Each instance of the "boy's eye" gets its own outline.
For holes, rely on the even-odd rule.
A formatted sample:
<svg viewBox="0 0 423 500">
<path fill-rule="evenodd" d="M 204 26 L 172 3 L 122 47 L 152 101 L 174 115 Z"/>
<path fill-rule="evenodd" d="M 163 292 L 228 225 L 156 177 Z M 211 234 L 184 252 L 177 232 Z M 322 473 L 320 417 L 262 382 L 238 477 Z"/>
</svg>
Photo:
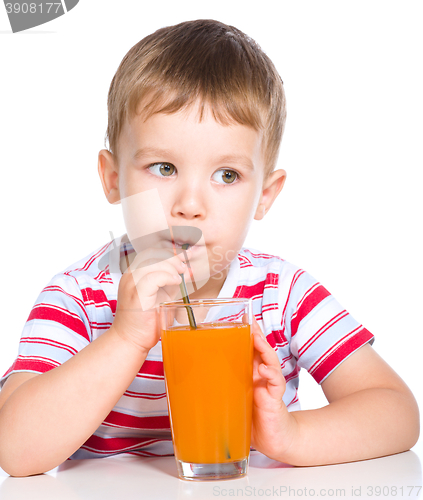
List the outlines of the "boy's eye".
<svg viewBox="0 0 423 500">
<path fill-rule="evenodd" d="M 222 184 L 229 184 L 234 183 L 238 176 L 237 172 L 236 172 L 232 170 L 223 169 L 219 170 L 212 176 L 213 180 L 214 180 Z"/>
<path fill-rule="evenodd" d="M 173 174 L 176 170 L 175 166 L 173 164 L 162 162 L 158 162 L 160 163 L 155 163 L 149 166 L 148 169 L 154 174 L 158 176 L 172 176 Z"/>
</svg>

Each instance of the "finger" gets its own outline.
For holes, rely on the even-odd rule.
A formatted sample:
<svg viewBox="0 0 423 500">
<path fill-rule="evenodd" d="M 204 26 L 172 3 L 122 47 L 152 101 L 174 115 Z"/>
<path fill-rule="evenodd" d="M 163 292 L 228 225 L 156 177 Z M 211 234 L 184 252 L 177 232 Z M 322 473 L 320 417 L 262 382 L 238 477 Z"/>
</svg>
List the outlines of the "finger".
<svg viewBox="0 0 423 500">
<path fill-rule="evenodd" d="M 253 314 L 252 321 L 252 330 L 253 334 L 257 333 L 258 334 L 264 339 L 267 339 L 262 331 L 260 326 L 255 318 L 255 317 Z"/>
<path fill-rule="evenodd" d="M 284 378 L 280 367 L 272 367 L 265 364 L 261 363 L 258 368 L 259 375 L 263 378 L 267 380 L 267 383 L 273 386 L 281 387 L 281 385 L 284 385 Z"/>
<path fill-rule="evenodd" d="M 254 316 L 253 314 L 252 317 L 251 330 L 253 334 L 256 333 L 261 335 L 264 339 L 266 338 L 262 331 L 260 326 Z M 249 318 L 247 313 L 244 313 L 242 317 L 242 323 L 247 324 L 249 323 Z"/>
<path fill-rule="evenodd" d="M 286 389 L 286 383 L 281 370 L 274 367 L 270 367 L 264 364 L 260 364 L 258 372 L 261 378 L 261 382 L 259 382 L 259 385 L 264 388 L 265 387 L 269 396 L 280 404 L 281 402 Z"/>
<path fill-rule="evenodd" d="M 136 289 L 142 310 L 147 310 L 157 306 L 158 305 L 157 296 L 158 293 L 161 288 L 175 286 L 180 284 L 182 280 L 179 274 L 165 272 L 163 271 L 156 271 L 143 276 L 136 284 Z"/>
<path fill-rule="evenodd" d="M 183 281 L 180 275 L 174 271 L 173 272 L 163 271 L 155 271 L 147 274 L 143 276 L 140 280 L 136 282 L 136 287 L 138 292 L 144 295 L 152 295 L 158 292 L 159 289 L 163 287 L 168 286 L 179 284 Z"/>
<path fill-rule="evenodd" d="M 256 332 L 254 335 L 254 347 L 261 360 L 265 365 L 270 366 L 276 367 L 280 370 L 280 362 L 278 357 L 276 353 L 273 348 L 272 348 L 264 337 L 264 336 Z"/>
<path fill-rule="evenodd" d="M 266 384 L 267 390 L 271 397 L 279 401 L 282 397 L 285 391 L 286 386 L 286 382 L 281 369 L 279 358 L 274 350 L 263 336 L 256 332 L 254 336 L 255 357 L 254 358 L 254 375 L 253 380 L 260 385 Z"/>
</svg>

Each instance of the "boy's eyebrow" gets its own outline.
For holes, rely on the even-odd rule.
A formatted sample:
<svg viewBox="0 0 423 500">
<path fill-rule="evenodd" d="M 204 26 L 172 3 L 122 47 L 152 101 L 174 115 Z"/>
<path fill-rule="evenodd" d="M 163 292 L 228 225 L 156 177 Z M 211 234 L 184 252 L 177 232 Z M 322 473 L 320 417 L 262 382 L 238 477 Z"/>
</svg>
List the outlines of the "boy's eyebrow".
<svg viewBox="0 0 423 500">
<path fill-rule="evenodd" d="M 250 170 L 254 170 L 254 165 L 250 157 L 246 155 L 225 155 L 219 158 L 218 157 L 217 163 L 232 163 L 241 164 Z"/>
<path fill-rule="evenodd" d="M 133 157 L 134 160 L 138 159 L 141 157 L 149 155 L 160 156 L 167 156 L 171 155 L 171 151 L 166 149 L 150 147 L 148 147 L 138 148 Z"/>
</svg>

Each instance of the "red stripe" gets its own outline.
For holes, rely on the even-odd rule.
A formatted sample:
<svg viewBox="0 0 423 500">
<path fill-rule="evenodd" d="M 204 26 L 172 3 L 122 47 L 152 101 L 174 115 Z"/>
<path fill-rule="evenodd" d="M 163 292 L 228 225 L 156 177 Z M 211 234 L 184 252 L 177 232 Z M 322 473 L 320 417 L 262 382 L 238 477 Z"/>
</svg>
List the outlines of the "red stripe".
<svg viewBox="0 0 423 500">
<path fill-rule="evenodd" d="M 322 301 L 331 294 L 321 285 L 319 285 L 305 298 L 291 320 L 291 334 L 293 338 L 298 331 L 298 327 L 301 321 Z"/>
<path fill-rule="evenodd" d="M 68 293 L 62 288 L 58 286 L 49 286 L 45 288 L 44 288 L 43 292 L 48 291 L 58 291 L 71 298 L 79 305 L 81 309 L 88 321 L 89 321 L 88 315 L 85 309 L 85 307 L 84 303 L 80 298 Z"/>
<path fill-rule="evenodd" d="M 286 382 L 288 382 L 292 379 L 296 378 L 298 375 L 300 371 L 300 368 L 296 363 L 295 367 L 292 372 L 286 375 L 285 378 Z"/>
<path fill-rule="evenodd" d="M 21 343 L 33 343 L 38 344 L 49 345 L 55 347 L 60 348 L 67 351 L 73 355 L 75 355 L 78 351 L 72 347 L 68 345 L 49 339 L 42 338 L 36 337 L 24 337 L 22 338 L 21 339 Z"/>
<path fill-rule="evenodd" d="M 95 307 L 104 307 L 109 306 L 113 314 L 116 312 L 116 308 L 117 300 L 109 300 L 103 290 L 95 290 L 89 287 L 88 287 L 81 290 L 84 301 L 89 303 L 94 302 Z"/>
<path fill-rule="evenodd" d="M 145 360 L 139 371 L 137 376 L 140 375 L 155 375 L 160 377 L 164 377 L 163 362 L 161 361 L 157 361 Z"/>
<path fill-rule="evenodd" d="M 266 277 L 266 281 L 265 288 L 270 287 L 274 288 L 272 287 L 278 286 L 279 280 L 279 275 L 276 273 L 267 273 Z"/>
<path fill-rule="evenodd" d="M 356 328 L 349 332 L 340 339 L 334 344 L 324 353 L 311 365 L 309 369 L 310 373 L 316 369 L 325 358 L 329 355 L 331 351 L 335 350 L 338 346 L 342 345 L 346 340 L 347 339 L 351 337 L 357 333 L 363 328 L 362 325 L 360 325 L 356 327 Z"/>
<path fill-rule="evenodd" d="M 124 395 L 129 397 L 136 398 L 151 400 L 156 400 L 161 399 L 166 397 L 166 393 L 158 394 L 144 393 L 140 393 L 129 391 L 125 391 Z"/>
<path fill-rule="evenodd" d="M 282 325 L 282 331 L 284 334 L 285 328 L 285 323 L 286 309 L 289 302 L 290 296 L 292 292 L 294 286 L 297 281 L 301 275 L 305 273 L 305 271 L 300 269 L 294 274 L 294 275 L 292 279 L 287 297 L 285 303 L 284 308 L 282 314 L 281 327 Z"/>
<path fill-rule="evenodd" d="M 7 373 L 14 371 L 20 370 L 33 371 L 43 373 L 50 371 L 58 366 L 57 362 L 55 362 L 47 358 L 37 357 L 38 358 L 32 357 L 30 359 L 27 357 L 19 356 L 15 361 L 12 366 Z"/>
<path fill-rule="evenodd" d="M 104 279 L 99 279 L 98 282 L 100 283 L 113 284 L 113 280 L 110 278 L 102 278 Z"/>
<path fill-rule="evenodd" d="M 136 376 L 143 379 L 156 380 L 163 380 L 164 378 L 164 376 L 153 375 L 147 374 L 139 374 Z"/>
<path fill-rule="evenodd" d="M 94 323 L 90 323 L 90 325 L 93 329 L 100 330 L 107 330 L 111 327 L 112 323 L 100 323 L 92 322 Z"/>
<path fill-rule="evenodd" d="M 331 372 L 339 363 L 356 350 L 371 340 L 373 336 L 368 330 L 362 327 L 362 330 L 340 345 L 313 371 L 310 371 L 310 373 L 316 381 L 319 385 L 329 372 Z"/>
<path fill-rule="evenodd" d="M 116 426 L 128 428 L 139 429 L 170 429 L 170 421 L 168 415 L 163 416 L 147 417 L 139 417 L 131 415 L 124 414 L 113 411 L 112 410 L 106 418 L 104 422 Z"/>
<path fill-rule="evenodd" d="M 122 452 L 127 450 L 131 450 L 158 442 L 158 439 L 144 438 L 102 438 L 93 434 L 80 448 L 87 449 L 91 448 L 93 452 L 99 453 Z"/>
<path fill-rule="evenodd" d="M 142 451 L 135 451 L 129 452 L 129 454 L 138 456 L 147 457 L 165 457 L 174 456 L 174 454 L 173 453 L 169 454 L 157 454 L 144 450 L 140 450 Z M 167 441 L 171 441 L 170 439 Z"/>
<path fill-rule="evenodd" d="M 267 304 L 262 307 L 262 312 L 266 312 L 274 310 L 277 310 L 279 307 L 280 306 L 276 303 L 271 303 L 273 304 Z"/>
<path fill-rule="evenodd" d="M 282 359 L 281 364 L 281 368 L 283 369 L 288 361 L 292 359 L 293 358 L 293 354 L 290 354 L 290 355 Z"/>
<path fill-rule="evenodd" d="M 238 254 L 238 258 L 241 264 L 243 263 L 246 264 L 244 263 L 249 263 L 251 266 L 251 261 L 244 255 L 242 255 Z"/>
<path fill-rule="evenodd" d="M 284 260 L 279 257 L 263 253 L 260 253 L 256 254 L 249 250 L 246 250 L 255 258 L 272 259 L 277 259 L 282 261 Z"/>
<path fill-rule="evenodd" d="M 270 346 L 271 346 L 274 350 L 277 344 L 277 343 L 273 335 L 271 334 L 270 334 L 266 336 L 266 339 Z"/>
<path fill-rule="evenodd" d="M 228 316 L 219 318 L 218 322 L 219 321 L 235 321 L 239 319 L 243 316 L 244 312 L 242 309 L 241 311 L 235 314 Z"/>
<path fill-rule="evenodd" d="M 296 390 L 296 393 L 294 397 L 291 401 L 292 402 L 288 403 L 287 407 L 288 407 L 294 403 L 298 401 L 298 390 Z"/>
<path fill-rule="evenodd" d="M 273 348 L 277 347 L 281 347 L 287 344 L 288 343 L 285 336 L 284 337 L 284 332 L 281 330 L 272 330 L 266 337 L 266 338 L 268 342 L 271 346 Z"/>
<path fill-rule="evenodd" d="M 261 281 L 253 285 L 245 285 L 237 286 L 237 287 L 234 294 L 234 298 L 251 298 L 257 295 L 262 295 L 264 289 L 265 281 Z"/>
<path fill-rule="evenodd" d="M 320 337 L 324 333 L 330 328 L 349 314 L 346 310 L 343 310 L 334 317 L 324 325 L 304 344 L 298 351 L 299 356 L 302 356 Z"/>
<path fill-rule="evenodd" d="M 82 268 L 75 269 L 74 271 L 84 271 L 88 269 L 94 261 L 95 260 L 102 255 L 105 251 L 113 242 L 109 242 L 104 246 L 96 253 L 92 255 L 90 259 L 86 262 Z M 68 271 L 71 272 L 73 271 Z"/>
<path fill-rule="evenodd" d="M 90 337 L 84 324 L 80 318 L 72 316 L 56 306 L 44 305 L 39 304 L 33 308 L 29 316 L 27 321 L 36 320 L 34 319 L 55 321 L 65 326 L 89 341 L 90 341 Z"/>
<path fill-rule="evenodd" d="M 100 271 L 98 275 L 93 279 L 96 281 L 109 283 L 113 283 L 113 280 L 111 279 L 109 271 L 107 266 L 105 269 Z"/>
</svg>

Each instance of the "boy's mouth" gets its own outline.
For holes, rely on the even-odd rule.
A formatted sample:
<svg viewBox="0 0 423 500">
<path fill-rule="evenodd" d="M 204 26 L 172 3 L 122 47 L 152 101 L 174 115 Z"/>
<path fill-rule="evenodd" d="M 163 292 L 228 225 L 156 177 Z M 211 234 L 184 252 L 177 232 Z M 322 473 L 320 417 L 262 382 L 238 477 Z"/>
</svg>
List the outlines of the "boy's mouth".
<svg viewBox="0 0 423 500">
<path fill-rule="evenodd" d="M 189 260 L 190 259 L 203 253 L 205 249 L 205 246 L 197 242 L 181 240 L 174 240 L 170 239 L 166 241 L 166 246 L 168 246 L 178 253 L 178 254 L 183 252 Z"/>
<path fill-rule="evenodd" d="M 194 250 L 198 248 L 204 246 L 199 243 L 202 237 L 202 232 L 200 229 L 193 226 L 169 226 L 169 230 L 166 235 L 163 234 L 166 243 L 174 249 L 181 249 L 190 253 Z"/>
<path fill-rule="evenodd" d="M 178 254 L 180 249 L 181 250 L 185 253 L 188 258 L 190 258 L 201 248 L 203 248 L 203 245 L 193 244 L 190 242 L 174 240 L 170 240 L 169 242 L 173 249 L 174 249 L 178 250 Z"/>
<path fill-rule="evenodd" d="M 182 247 L 182 245 L 187 245 L 190 247 L 195 246 L 200 240 L 202 236 L 202 232 L 200 229 L 193 226 L 169 226 L 169 230 L 168 234 L 166 238 L 173 244 L 179 247 Z"/>
<path fill-rule="evenodd" d="M 190 247 L 199 246 L 192 243 L 193 242 L 179 241 L 171 240 L 172 245 L 176 247 L 177 248 L 183 248 L 187 251 Z"/>
</svg>

